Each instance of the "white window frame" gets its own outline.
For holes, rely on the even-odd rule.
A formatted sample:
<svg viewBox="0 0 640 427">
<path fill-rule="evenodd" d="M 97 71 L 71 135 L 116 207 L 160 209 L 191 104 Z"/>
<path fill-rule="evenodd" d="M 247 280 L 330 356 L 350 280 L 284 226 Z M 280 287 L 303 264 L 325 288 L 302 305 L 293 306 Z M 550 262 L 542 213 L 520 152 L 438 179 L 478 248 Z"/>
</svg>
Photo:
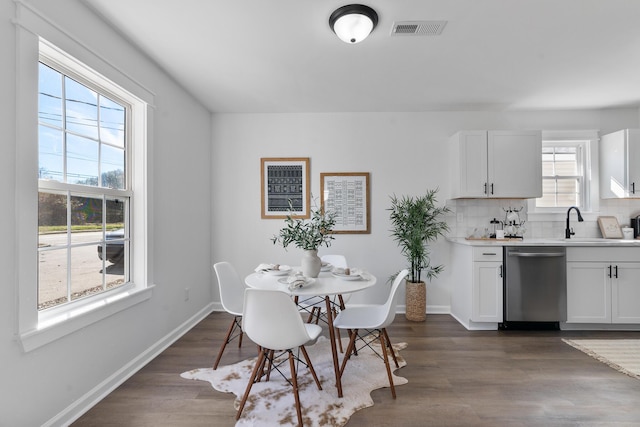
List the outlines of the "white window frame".
<svg viewBox="0 0 640 427">
<path fill-rule="evenodd" d="M 599 208 L 599 189 L 597 181 L 598 173 L 598 143 L 599 139 L 597 130 L 569 130 L 565 131 L 542 131 L 543 147 L 546 143 L 556 145 L 574 146 L 577 145 L 581 146 L 582 156 L 583 180 L 582 178 L 583 203 L 580 209 L 583 214 L 586 213 L 597 212 Z M 536 199 L 529 199 L 527 203 L 528 209 L 528 219 L 534 221 L 558 221 L 561 214 L 565 216 L 568 208 L 544 207 L 536 207 Z"/>
<path fill-rule="evenodd" d="M 17 212 L 16 249 L 18 262 L 16 283 L 17 305 L 16 334 L 25 352 L 36 349 L 151 298 L 153 289 L 152 243 L 149 231 L 152 227 L 148 213 L 149 198 L 152 192 L 148 159 L 152 158 L 150 141 L 153 117 L 153 94 L 130 77 L 112 66 L 105 60 L 64 33 L 44 22 L 31 10 L 24 8 L 17 26 L 16 64 L 17 68 L 16 95 L 17 127 L 16 150 L 16 208 Z M 49 310 L 38 311 L 37 304 L 38 176 L 38 96 L 38 65 L 41 52 L 72 71 L 89 77 L 92 82 L 131 101 L 130 170 L 131 174 L 130 237 L 133 243 L 130 253 L 130 281 L 126 285 Z M 48 42 L 38 34 L 47 34 Z"/>
<path fill-rule="evenodd" d="M 589 141 L 583 140 L 543 140 L 542 147 L 569 147 L 577 149 L 576 157 L 577 159 L 578 174 L 574 176 L 579 182 L 580 203 L 576 204 L 580 210 L 589 210 L 590 204 L 590 196 L 589 191 L 590 183 L 586 174 L 588 162 L 587 160 L 589 153 Z M 536 203 L 536 211 L 564 211 L 570 207 L 545 207 L 537 206 L 537 199 L 533 199 Z M 560 179 L 571 179 L 571 177 L 564 177 Z M 544 174 L 541 178 L 545 179 Z"/>
</svg>

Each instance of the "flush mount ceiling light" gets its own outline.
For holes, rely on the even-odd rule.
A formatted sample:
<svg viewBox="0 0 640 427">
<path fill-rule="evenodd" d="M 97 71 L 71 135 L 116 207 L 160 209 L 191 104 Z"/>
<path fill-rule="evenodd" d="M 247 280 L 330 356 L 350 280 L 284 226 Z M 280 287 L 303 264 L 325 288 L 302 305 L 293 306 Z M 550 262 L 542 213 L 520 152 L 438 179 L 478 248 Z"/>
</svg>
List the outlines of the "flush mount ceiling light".
<svg viewBox="0 0 640 427">
<path fill-rule="evenodd" d="M 342 41 L 352 44 L 358 43 L 365 39 L 377 25 L 378 21 L 378 15 L 373 9 L 365 5 L 357 4 L 352 4 L 341 7 L 334 11 L 329 18 L 329 24 L 331 28 Z"/>
</svg>

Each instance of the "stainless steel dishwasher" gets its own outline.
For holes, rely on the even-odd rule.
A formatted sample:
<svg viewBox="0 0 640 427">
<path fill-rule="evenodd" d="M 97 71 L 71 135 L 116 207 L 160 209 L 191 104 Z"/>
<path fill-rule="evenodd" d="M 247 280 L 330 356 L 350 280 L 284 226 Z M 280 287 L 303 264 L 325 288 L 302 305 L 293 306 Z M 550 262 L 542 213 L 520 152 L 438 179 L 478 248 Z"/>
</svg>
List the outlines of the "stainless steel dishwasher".
<svg viewBox="0 0 640 427">
<path fill-rule="evenodd" d="M 533 246 L 506 246 L 504 256 L 505 269 L 504 274 L 504 321 L 500 328 L 505 329 L 517 327 L 555 329 L 559 328 L 559 322 L 566 321 L 566 252 L 565 247 Z"/>
</svg>

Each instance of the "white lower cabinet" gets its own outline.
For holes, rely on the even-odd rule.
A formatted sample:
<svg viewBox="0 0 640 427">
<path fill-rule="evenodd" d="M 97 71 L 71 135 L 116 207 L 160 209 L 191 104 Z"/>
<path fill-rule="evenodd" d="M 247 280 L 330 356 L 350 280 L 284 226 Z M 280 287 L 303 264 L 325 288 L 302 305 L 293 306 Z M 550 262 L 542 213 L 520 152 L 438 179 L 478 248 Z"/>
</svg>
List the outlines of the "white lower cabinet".
<svg viewBox="0 0 640 427">
<path fill-rule="evenodd" d="M 486 246 L 471 246 L 459 244 L 451 244 L 451 315 L 469 330 L 496 330 L 503 319 L 503 290 L 502 271 L 503 247 L 498 245 Z"/>
<path fill-rule="evenodd" d="M 567 323 L 640 324 L 640 248 L 589 248 L 577 247 L 567 249 Z"/>
<path fill-rule="evenodd" d="M 485 248 L 479 247 L 474 249 L 473 273 L 472 288 L 472 309 L 471 320 L 477 322 L 502 322 L 503 318 L 503 273 L 502 248 Z"/>
</svg>

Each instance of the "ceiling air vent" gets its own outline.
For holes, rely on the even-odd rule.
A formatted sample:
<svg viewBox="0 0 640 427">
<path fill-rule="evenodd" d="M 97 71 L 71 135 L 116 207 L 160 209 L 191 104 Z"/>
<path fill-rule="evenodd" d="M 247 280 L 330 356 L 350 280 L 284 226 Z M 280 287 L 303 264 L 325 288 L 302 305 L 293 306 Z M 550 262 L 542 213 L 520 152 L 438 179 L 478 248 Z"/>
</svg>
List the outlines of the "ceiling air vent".
<svg viewBox="0 0 640 427">
<path fill-rule="evenodd" d="M 391 33 L 392 36 L 431 36 L 440 35 L 446 25 L 447 21 L 404 21 L 400 22 L 394 22 Z"/>
</svg>

